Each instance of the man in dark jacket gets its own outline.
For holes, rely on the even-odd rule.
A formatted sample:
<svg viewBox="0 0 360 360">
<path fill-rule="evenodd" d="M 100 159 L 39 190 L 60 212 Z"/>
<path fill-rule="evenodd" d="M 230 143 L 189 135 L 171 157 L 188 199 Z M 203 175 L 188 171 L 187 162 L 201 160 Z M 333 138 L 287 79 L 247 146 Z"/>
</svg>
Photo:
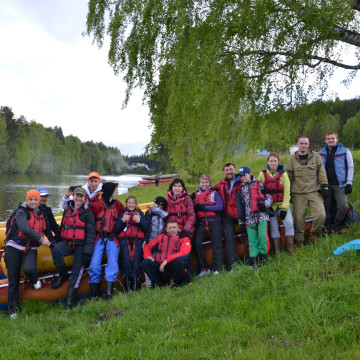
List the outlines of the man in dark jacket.
<svg viewBox="0 0 360 360">
<path fill-rule="evenodd" d="M 343 147 L 341 142 L 338 142 L 338 135 L 334 132 L 328 132 L 325 137 L 325 146 L 319 153 L 324 164 L 329 185 L 329 196 L 324 201 L 326 214 L 325 227 L 328 234 L 332 233 L 331 226 L 331 211 L 333 200 L 336 202 L 336 214 L 333 223 L 335 232 L 339 234 L 341 233 L 341 226 L 345 218 L 347 211 L 347 195 L 352 192 L 352 187 L 354 168 L 353 158 L 349 148 Z"/>
</svg>

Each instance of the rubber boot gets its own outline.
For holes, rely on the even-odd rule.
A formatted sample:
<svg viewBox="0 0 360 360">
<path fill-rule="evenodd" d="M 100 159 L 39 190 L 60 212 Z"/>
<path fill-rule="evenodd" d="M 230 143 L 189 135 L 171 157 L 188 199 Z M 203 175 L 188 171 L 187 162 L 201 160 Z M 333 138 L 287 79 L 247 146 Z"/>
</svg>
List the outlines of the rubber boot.
<svg viewBox="0 0 360 360">
<path fill-rule="evenodd" d="M 105 296 L 106 300 L 111 300 L 112 298 L 112 294 L 114 283 L 112 282 L 108 282 L 107 280 L 106 285 Z"/>
<path fill-rule="evenodd" d="M 131 277 L 129 279 L 129 291 L 134 291 L 135 289 L 135 278 Z"/>
<path fill-rule="evenodd" d="M 100 298 L 99 283 L 90 283 L 91 293 L 91 294 L 94 299 L 96 299 Z"/>
<path fill-rule="evenodd" d="M 59 273 L 59 277 L 53 281 L 52 285 L 53 289 L 56 289 L 60 287 L 70 276 L 67 272 L 65 262 L 64 264 L 57 268 L 57 269 Z"/>
<path fill-rule="evenodd" d="M 275 254 L 276 257 L 280 256 L 281 248 L 281 238 L 272 238 L 274 246 Z"/>
<path fill-rule="evenodd" d="M 140 278 L 138 276 L 135 280 L 135 290 L 140 290 L 142 286 L 142 283 Z"/>
<path fill-rule="evenodd" d="M 266 265 L 267 263 L 267 255 L 263 254 L 259 254 L 259 261 L 261 265 Z"/>
<path fill-rule="evenodd" d="M 292 255 L 294 251 L 294 236 L 286 236 L 285 238 L 286 242 L 286 246 L 288 251 L 290 255 Z"/>
<path fill-rule="evenodd" d="M 67 308 L 69 309 L 73 307 L 77 291 L 77 289 L 69 286 L 67 290 Z"/>
</svg>

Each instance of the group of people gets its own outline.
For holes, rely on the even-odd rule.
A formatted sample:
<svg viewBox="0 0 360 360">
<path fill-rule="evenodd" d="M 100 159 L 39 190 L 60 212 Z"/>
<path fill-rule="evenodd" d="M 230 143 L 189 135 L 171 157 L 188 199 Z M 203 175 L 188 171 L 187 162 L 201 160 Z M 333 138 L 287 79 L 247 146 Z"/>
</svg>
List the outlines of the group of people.
<svg viewBox="0 0 360 360">
<path fill-rule="evenodd" d="M 9 315 L 16 318 L 21 262 L 26 276 L 35 289 L 40 289 L 36 266 L 37 246 L 49 246 L 59 275 L 53 282 L 53 288 L 58 289 L 70 277 L 66 306 L 72 307 L 84 268 L 89 268 L 91 293 L 96 298 L 100 296 L 100 283 L 102 276 L 102 259 L 105 252 L 107 257 L 105 269 L 105 296 L 109 301 L 112 297 L 113 287 L 119 271 L 118 258 L 121 249 L 122 272 L 126 290 L 138 290 L 141 286 L 141 271 L 145 271 L 147 287 L 168 285 L 172 288 L 177 288 L 183 283 L 190 283 L 192 275 L 192 249 L 197 253 L 200 270 L 199 277 L 211 274 L 210 267 L 207 263 L 203 243 L 207 233 L 212 243 L 212 270 L 214 275 L 218 275 L 223 266 L 222 232 L 225 236 L 225 263 L 227 271 L 232 271 L 233 264 L 239 261 L 236 248 L 235 226 L 239 225 L 247 234 L 244 261 L 250 268 L 266 261 L 270 246 L 268 224 L 276 255 L 280 254 L 281 242 L 278 217 L 284 225 L 287 251 L 293 254 L 295 241 L 298 247 L 303 247 L 306 210 L 310 208 L 313 220 L 310 232 L 312 237 L 319 236 L 322 231 L 340 233 L 347 209 L 347 194 L 351 194 L 354 168 L 351 152 L 340 143 L 335 132 L 328 132 L 325 138 L 325 148 L 318 153 L 310 150 L 308 137 L 300 136 L 297 142 L 298 151 L 288 159 L 285 167 L 281 165 L 277 154 L 270 154 L 265 168 L 256 179 L 248 166 L 242 166 L 237 174 L 235 165 L 229 161 L 223 166 L 225 178 L 212 187 L 210 175 L 201 175 L 197 191 L 189 196 L 184 181 L 176 177 L 170 184 L 167 198 L 159 196 L 145 214 L 140 209 L 134 196 L 127 196 L 125 207 L 117 198 L 118 184 L 111 182 L 102 183 L 98 172 L 90 172 L 86 186 L 70 187 L 62 199 L 63 217 L 59 227 L 46 203 L 48 192 L 43 188 L 28 191 L 25 202 L 19 206 L 10 220 L 6 237 L 5 258 L 9 281 Z M 74 261 L 70 276 L 63 257 L 74 254 Z M 294 221 L 290 207 L 292 201 Z"/>
</svg>

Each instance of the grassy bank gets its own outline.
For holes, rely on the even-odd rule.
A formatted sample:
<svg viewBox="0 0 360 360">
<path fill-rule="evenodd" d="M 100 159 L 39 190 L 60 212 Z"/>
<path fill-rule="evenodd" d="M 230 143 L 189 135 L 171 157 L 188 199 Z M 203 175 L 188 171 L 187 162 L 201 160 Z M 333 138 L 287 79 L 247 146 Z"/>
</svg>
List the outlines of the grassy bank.
<svg viewBox="0 0 360 360">
<path fill-rule="evenodd" d="M 48 303 L 26 302 L 17 320 L 11 321 L 5 313 L 0 314 L 3 344 L 1 350 L 1 359 L 116 359 L 348 359 L 360 358 L 360 312 L 359 308 L 360 288 L 360 258 L 355 251 L 335 258 L 331 252 L 345 242 L 360 238 L 360 224 L 353 227 L 341 236 L 325 237 L 301 250 L 297 249 L 292 257 L 283 252 L 280 258 L 269 260 L 268 265 L 253 271 L 244 266 L 235 267 L 234 272 L 199 279 L 195 278 L 192 285 L 176 290 L 165 289 L 147 290 L 129 294 L 118 293 L 111 302 L 84 300 L 74 310 L 66 311 L 62 303 Z M 138 197 L 139 202 L 148 202 L 158 195 L 165 195 L 168 186 L 162 185 L 157 188 L 131 188 L 130 193 Z M 255 176 L 264 167 L 265 159 L 254 158 L 237 159 L 236 166 L 246 165 L 253 169 Z M 356 202 L 360 193 L 357 174 L 351 199 Z M 213 174 L 214 182 L 222 177 L 222 171 Z M 195 183 L 189 190 L 195 189 Z M 120 197 L 122 202 L 126 195 Z"/>
</svg>

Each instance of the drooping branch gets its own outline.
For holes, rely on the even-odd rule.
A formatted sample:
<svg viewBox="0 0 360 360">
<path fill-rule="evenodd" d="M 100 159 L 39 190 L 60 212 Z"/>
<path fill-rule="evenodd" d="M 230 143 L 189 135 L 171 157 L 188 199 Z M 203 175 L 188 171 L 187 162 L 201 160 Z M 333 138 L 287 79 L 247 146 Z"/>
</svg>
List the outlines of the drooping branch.
<svg viewBox="0 0 360 360">
<path fill-rule="evenodd" d="M 352 0 L 351 4 L 351 8 L 355 10 L 360 11 L 360 0 Z"/>
</svg>

